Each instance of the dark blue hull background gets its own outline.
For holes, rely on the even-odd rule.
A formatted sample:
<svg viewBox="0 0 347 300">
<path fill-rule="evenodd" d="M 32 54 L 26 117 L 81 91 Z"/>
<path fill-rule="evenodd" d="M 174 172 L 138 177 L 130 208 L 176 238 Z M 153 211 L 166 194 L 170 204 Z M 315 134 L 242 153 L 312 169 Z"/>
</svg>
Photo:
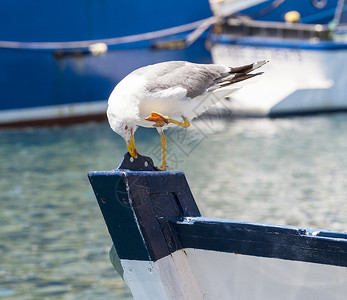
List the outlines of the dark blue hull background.
<svg viewBox="0 0 347 300">
<path fill-rule="evenodd" d="M 14 109 L 75 103 L 107 100 L 113 88 L 119 81 L 133 70 L 146 65 L 169 60 L 184 60 L 202 63 L 211 63 L 211 56 L 205 47 L 205 39 L 200 39 L 187 49 L 179 50 L 157 50 L 146 47 L 127 49 L 110 50 L 103 55 L 96 56 L 90 55 L 81 55 L 80 57 L 68 56 L 57 58 L 52 51 L 41 51 L 10 49 L 0 49 L 0 64 L 2 72 L 0 79 L 0 94 L 1 100 L 0 110 L 9 109 Z"/>
<path fill-rule="evenodd" d="M 135 69 L 146 65 L 169 60 L 184 60 L 202 63 L 211 63 L 212 59 L 204 44 L 203 38 L 187 49 L 179 50 L 152 50 L 147 42 L 140 45 L 125 44 L 120 48 L 111 48 L 106 54 L 99 56 L 88 55 L 55 57 L 54 50 L 39 50 L 0 48 L 0 110 L 28 108 L 106 100 L 115 85 L 125 76 Z M 34 3 L 23 1 L 1 3 L 0 18 L 0 41 L 35 42 L 62 42 L 92 40 L 126 36 L 160 30 L 193 22 L 209 17 L 211 13 L 208 0 L 172 0 L 159 3 L 153 0 L 145 1 L 113 1 L 79 0 L 55 2 L 39 0 Z M 299 1 L 295 0 L 285 1 L 280 5 L 269 10 L 273 1 L 271 0 L 241 12 L 258 20 L 283 21 L 284 13 L 290 10 L 300 11 L 302 22 L 310 23 L 315 22 L 324 24 L 332 20 L 335 10 L 337 0 L 329 0 L 323 8 L 314 7 L 311 0 Z"/>
<path fill-rule="evenodd" d="M 121 1 L 117 0 L 76 0 L 48 1 L 44 0 L 28 1 L 1 1 L 0 8 L 0 40 L 5 41 L 38 42 L 61 42 L 100 39 L 118 37 L 143 33 L 164 29 L 200 20 L 211 16 L 208 0 L 172 0 L 162 1 L 148 0 L 144 1 L 134 0 Z"/>
<path fill-rule="evenodd" d="M 24 43 L 20 49 L 0 47 L 0 110 L 27 108 L 106 100 L 114 87 L 119 81 L 133 70 L 146 65 L 169 60 L 186 60 L 195 62 L 208 63 L 212 61 L 210 54 L 205 47 L 203 38 L 187 49 L 175 50 L 156 50 L 149 48 L 150 42 L 124 44 L 119 47 L 112 47 L 103 55 L 95 56 L 85 53 L 81 55 L 68 55 L 57 57 L 54 50 L 35 50 L 27 48 Z M 173 0 L 161 2 L 132 0 L 128 1 L 95 1 L 79 0 L 54 2 L 39 0 L 34 3 L 25 1 L 15 2 L 8 1 L 1 4 L 0 15 L 0 41 L 31 42 L 61 42 L 93 40 L 120 37 L 165 29 L 190 23 L 209 17 L 211 13 L 208 1 L 202 0 L 187 1 L 183 0 Z"/>
</svg>

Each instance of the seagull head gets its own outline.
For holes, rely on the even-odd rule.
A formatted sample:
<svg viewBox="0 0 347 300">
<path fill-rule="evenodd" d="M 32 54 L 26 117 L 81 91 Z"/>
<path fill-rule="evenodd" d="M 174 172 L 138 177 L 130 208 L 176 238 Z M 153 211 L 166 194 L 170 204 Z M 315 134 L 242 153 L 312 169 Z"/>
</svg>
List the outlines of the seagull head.
<svg viewBox="0 0 347 300">
<path fill-rule="evenodd" d="M 135 145 L 134 134 L 137 128 L 138 127 L 134 124 L 124 122 L 120 124 L 119 125 L 116 129 L 112 129 L 121 136 L 123 137 L 126 142 L 128 151 L 131 156 L 135 158 L 137 158 L 137 151 Z"/>
<path fill-rule="evenodd" d="M 137 151 L 135 146 L 134 133 L 137 127 L 134 125 L 132 126 L 131 124 L 123 123 L 119 134 L 125 139 L 127 146 L 128 151 L 131 156 L 135 158 L 137 158 Z"/>
<path fill-rule="evenodd" d="M 137 158 L 137 151 L 135 145 L 134 133 L 136 129 L 136 127 L 130 127 L 127 125 L 125 125 L 124 128 L 124 136 L 123 136 L 127 145 L 127 146 L 129 153 L 132 157 Z"/>
<path fill-rule="evenodd" d="M 122 136 L 125 141 L 126 142 L 129 153 L 132 157 L 137 158 L 137 151 L 135 145 L 135 143 L 134 134 L 137 127 L 135 124 L 130 124 L 126 122 L 124 122 L 117 128 L 118 129 L 113 131 L 117 132 L 120 136 Z"/>
<path fill-rule="evenodd" d="M 109 122 L 112 129 L 112 130 L 118 134 L 123 137 L 126 142 L 128 150 L 129 153 L 132 157 L 137 158 L 137 151 L 135 145 L 134 134 L 137 128 L 137 126 L 133 120 L 118 116 L 118 117 L 110 113 L 108 116 Z"/>
</svg>

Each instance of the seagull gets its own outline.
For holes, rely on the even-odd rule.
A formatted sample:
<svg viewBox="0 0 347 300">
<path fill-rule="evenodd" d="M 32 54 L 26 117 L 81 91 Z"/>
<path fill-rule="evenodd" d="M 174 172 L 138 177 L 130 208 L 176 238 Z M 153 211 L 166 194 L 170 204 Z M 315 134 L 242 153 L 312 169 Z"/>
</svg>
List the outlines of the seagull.
<svg viewBox="0 0 347 300">
<path fill-rule="evenodd" d="M 234 84 L 261 74 L 259 73 L 250 74 L 250 72 L 261 67 L 269 61 L 264 60 L 258 62 L 234 68 L 218 64 L 199 64 L 182 61 L 169 61 L 146 66 L 138 69 L 129 74 L 116 85 L 108 100 L 107 117 L 112 130 L 122 136 L 126 142 L 129 153 L 133 158 L 137 158 L 137 150 L 135 146 L 134 134 L 138 126 L 147 127 L 156 127 L 161 138 L 161 161 L 160 170 L 166 170 L 166 138 L 163 130 L 172 126 L 180 126 L 188 129 L 191 120 L 204 112 L 211 106 L 216 104 L 216 99 L 220 100 L 237 91 L 240 87 Z"/>
</svg>

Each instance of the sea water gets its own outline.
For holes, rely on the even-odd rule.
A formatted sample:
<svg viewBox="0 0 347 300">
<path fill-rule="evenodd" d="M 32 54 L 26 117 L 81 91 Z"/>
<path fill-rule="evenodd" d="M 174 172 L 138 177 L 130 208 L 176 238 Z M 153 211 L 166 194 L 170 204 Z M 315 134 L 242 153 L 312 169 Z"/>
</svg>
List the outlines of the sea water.
<svg viewBox="0 0 347 300">
<path fill-rule="evenodd" d="M 108 254 L 111 241 L 87 177 L 87 172 L 93 170 L 108 170 L 116 168 L 126 150 L 124 141 L 109 129 L 106 123 L 64 127 L 0 130 L 0 299 L 132 299 L 131 294 L 111 265 Z M 347 232 L 347 114 L 342 114 L 280 119 L 247 119 L 229 120 L 205 118 L 192 123 L 191 129 L 187 131 L 175 129 L 166 132 L 168 143 L 168 162 L 170 169 L 184 171 L 199 208 L 204 216 L 274 224 L 283 224 Z M 155 129 L 139 129 L 135 136 L 137 150 L 143 155 L 150 155 L 156 164 L 160 164 L 160 141 Z"/>
</svg>

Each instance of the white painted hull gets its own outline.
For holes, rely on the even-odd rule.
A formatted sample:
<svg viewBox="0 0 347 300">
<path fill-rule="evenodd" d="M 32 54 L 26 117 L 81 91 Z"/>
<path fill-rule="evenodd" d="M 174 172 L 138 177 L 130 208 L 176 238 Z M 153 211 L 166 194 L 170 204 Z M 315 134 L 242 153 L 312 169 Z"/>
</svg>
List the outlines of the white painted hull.
<svg viewBox="0 0 347 300">
<path fill-rule="evenodd" d="M 241 0 L 243 1 L 235 0 L 210 0 L 210 5 L 214 15 L 218 17 L 224 17 L 228 16 L 232 14 L 248 8 L 254 6 L 258 4 L 267 1 L 265 0 Z"/>
<path fill-rule="evenodd" d="M 124 280 L 131 290 L 135 299 L 147 300 L 159 299 L 163 300 L 170 299 L 175 300 L 180 299 L 184 300 L 197 299 L 203 299 L 203 295 L 199 286 L 193 275 L 185 253 L 181 250 L 174 253 L 155 262 L 151 261 L 121 260 L 121 264 L 124 271 Z"/>
<path fill-rule="evenodd" d="M 281 48 L 243 46 L 222 44 L 215 44 L 212 48 L 212 56 L 215 63 L 236 66 L 251 63 L 258 60 L 267 59 L 271 61 L 261 69 L 265 74 L 250 81 L 245 87 L 232 97 L 230 102 L 224 101 L 221 106 L 230 108 L 234 114 L 258 115 L 263 116 L 282 114 L 304 113 L 345 110 L 347 109 L 347 50 L 316 50 Z"/>
<path fill-rule="evenodd" d="M 124 271 L 124 279 L 133 293 L 134 298 L 144 300 L 160 299 L 164 300 L 169 299 L 204 299 L 208 300 L 225 299 L 257 299 L 261 300 L 296 299 L 325 299 L 345 300 L 347 293 L 347 268 L 343 267 L 271 258 L 258 257 L 229 253 L 196 249 L 185 249 L 185 251 L 180 250 L 155 262 L 148 261 L 120 260 Z"/>
</svg>

